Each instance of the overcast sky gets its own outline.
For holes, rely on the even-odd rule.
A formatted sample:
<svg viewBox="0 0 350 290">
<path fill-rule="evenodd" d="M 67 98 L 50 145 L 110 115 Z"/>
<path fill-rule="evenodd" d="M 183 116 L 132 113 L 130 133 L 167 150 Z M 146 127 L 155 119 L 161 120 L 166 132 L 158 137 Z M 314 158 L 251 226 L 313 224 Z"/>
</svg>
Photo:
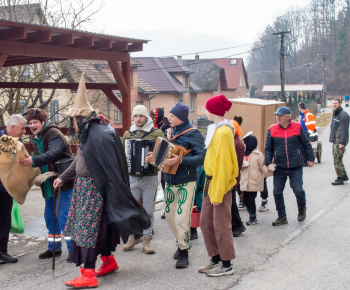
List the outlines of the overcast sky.
<svg viewBox="0 0 350 290">
<path fill-rule="evenodd" d="M 170 56 L 183 55 L 183 58 L 193 58 L 197 52 L 201 58 L 230 57 L 247 57 L 243 52 L 249 51 L 251 45 L 264 30 L 267 25 L 273 23 L 276 18 L 292 7 L 305 7 L 310 0 L 245 0 L 241 1 L 235 0 L 133 0 L 122 1 L 106 0 L 106 4 L 101 12 L 100 16 L 88 30 L 96 32 L 119 36 L 150 40 L 148 44 L 144 44 L 144 51 L 140 53 L 132 53 L 132 56 Z M 236 46 L 240 47 L 207 53 L 203 52 Z"/>
</svg>

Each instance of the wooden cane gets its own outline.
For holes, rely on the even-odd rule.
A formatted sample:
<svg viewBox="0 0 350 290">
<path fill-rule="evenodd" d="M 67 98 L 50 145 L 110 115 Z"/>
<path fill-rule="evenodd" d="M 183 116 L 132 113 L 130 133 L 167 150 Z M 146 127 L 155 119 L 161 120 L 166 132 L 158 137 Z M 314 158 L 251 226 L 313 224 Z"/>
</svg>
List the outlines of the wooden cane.
<svg viewBox="0 0 350 290">
<path fill-rule="evenodd" d="M 56 212 L 56 189 L 55 192 L 53 194 L 53 254 L 52 267 L 52 271 L 54 277 L 55 265 L 55 228 Z"/>
</svg>

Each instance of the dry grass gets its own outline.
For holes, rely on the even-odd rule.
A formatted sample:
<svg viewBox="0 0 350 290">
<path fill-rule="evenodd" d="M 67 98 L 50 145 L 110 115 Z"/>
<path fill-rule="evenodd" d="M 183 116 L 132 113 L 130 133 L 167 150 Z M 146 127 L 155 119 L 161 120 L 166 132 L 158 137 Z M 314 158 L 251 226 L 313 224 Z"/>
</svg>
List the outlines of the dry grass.
<svg viewBox="0 0 350 290">
<path fill-rule="evenodd" d="M 325 127 L 330 122 L 332 115 L 332 113 L 330 112 L 328 113 L 322 114 L 318 116 L 317 115 L 316 122 L 317 127 Z"/>
</svg>

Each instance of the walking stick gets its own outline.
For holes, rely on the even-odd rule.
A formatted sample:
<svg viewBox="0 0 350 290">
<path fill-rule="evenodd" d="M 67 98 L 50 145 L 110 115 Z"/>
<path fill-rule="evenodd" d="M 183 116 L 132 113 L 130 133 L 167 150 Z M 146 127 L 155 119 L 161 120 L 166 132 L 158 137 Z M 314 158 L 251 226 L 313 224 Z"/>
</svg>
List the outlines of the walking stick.
<svg viewBox="0 0 350 290">
<path fill-rule="evenodd" d="M 56 212 L 56 191 L 55 189 L 53 196 L 53 252 L 52 269 L 52 273 L 54 277 L 55 265 L 55 228 Z"/>
</svg>

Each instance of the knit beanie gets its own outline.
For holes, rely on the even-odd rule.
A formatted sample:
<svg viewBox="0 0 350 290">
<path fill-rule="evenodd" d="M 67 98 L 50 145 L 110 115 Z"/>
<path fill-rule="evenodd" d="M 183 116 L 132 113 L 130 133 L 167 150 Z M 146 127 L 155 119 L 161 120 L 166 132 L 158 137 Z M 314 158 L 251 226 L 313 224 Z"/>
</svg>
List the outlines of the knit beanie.
<svg viewBox="0 0 350 290">
<path fill-rule="evenodd" d="M 218 95 L 210 98 L 207 100 L 205 108 L 206 106 L 207 111 L 211 113 L 212 114 L 220 116 L 224 116 L 227 111 L 229 111 L 232 105 L 232 103 L 223 95 Z"/>
<path fill-rule="evenodd" d="M 170 111 L 170 113 L 171 113 L 177 117 L 179 119 L 184 122 L 188 120 L 189 112 L 189 107 L 180 102 L 179 102 L 175 104 Z"/>
<path fill-rule="evenodd" d="M 47 120 L 47 114 L 44 110 L 37 108 L 30 108 L 23 116 L 26 118 L 28 122 L 34 119 L 41 121 L 41 122 L 44 121 L 46 122 Z"/>
<path fill-rule="evenodd" d="M 146 107 L 143 105 L 136 105 L 133 110 L 132 117 L 132 118 L 136 115 L 138 114 L 141 115 L 148 117 L 148 113 Z"/>
</svg>

